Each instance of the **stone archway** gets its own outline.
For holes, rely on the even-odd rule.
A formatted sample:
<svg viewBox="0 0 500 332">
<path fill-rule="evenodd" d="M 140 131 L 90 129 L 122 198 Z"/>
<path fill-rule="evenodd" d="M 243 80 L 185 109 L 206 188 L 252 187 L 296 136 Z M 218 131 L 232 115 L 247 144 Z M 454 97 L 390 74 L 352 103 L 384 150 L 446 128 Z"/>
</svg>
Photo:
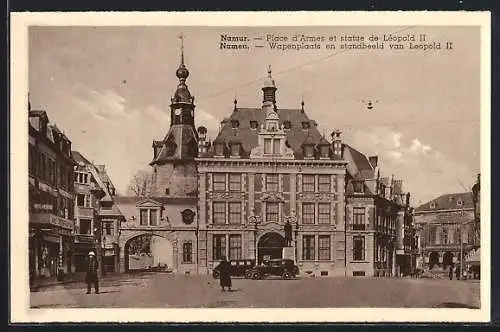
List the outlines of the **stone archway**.
<svg viewBox="0 0 500 332">
<path fill-rule="evenodd" d="M 439 264 L 439 253 L 434 251 L 429 254 L 429 269 L 431 269 L 435 266 Z"/>
<path fill-rule="evenodd" d="M 278 258 L 282 258 L 283 253 L 283 249 L 286 245 L 285 238 L 280 234 L 276 232 L 267 232 L 260 237 L 258 241 L 258 264 L 260 264 L 265 258 L 274 259 Z"/>
<path fill-rule="evenodd" d="M 156 268 L 172 268 L 176 266 L 176 257 L 174 243 L 165 237 L 150 233 L 143 233 L 129 238 L 125 244 L 124 249 L 124 271 L 129 272 L 145 270 L 150 270 Z"/>
</svg>

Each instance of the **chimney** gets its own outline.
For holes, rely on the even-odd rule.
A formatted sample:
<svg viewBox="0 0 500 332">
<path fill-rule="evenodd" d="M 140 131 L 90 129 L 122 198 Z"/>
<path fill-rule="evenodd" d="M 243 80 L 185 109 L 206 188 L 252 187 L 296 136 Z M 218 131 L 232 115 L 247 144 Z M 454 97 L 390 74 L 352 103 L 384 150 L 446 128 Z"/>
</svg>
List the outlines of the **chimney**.
<svg viewBox="0 0 500 332">
<path fill-rule="evenodd" d="M 341 131 L 338 129 L 334 130 L 331 135 L 332 139 L 332 141 L 333 159 L 339 160 L 342 159 L 342 148 Z"/>
<path fill-rule="evenodd" d="M 370 156 L 369 158 L 369 162 L 373 168 L 376 168 L 378 165 L 378 156 Z"/>
<path fill-rule="evenodd" d="M 203 126 L 199 126 L 197 132 L 198 130 L 198 137 L 199 135 L 198 144 L 199 153 L 205 153 L 207 148 L 206 137 L 207 132 L 207 128 Z"/>
</svg>

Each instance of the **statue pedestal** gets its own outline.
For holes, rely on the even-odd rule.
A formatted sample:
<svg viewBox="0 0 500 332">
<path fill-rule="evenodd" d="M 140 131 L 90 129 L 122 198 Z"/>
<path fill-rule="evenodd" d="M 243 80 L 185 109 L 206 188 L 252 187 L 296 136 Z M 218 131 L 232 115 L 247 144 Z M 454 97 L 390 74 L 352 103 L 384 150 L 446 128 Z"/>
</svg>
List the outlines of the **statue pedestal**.
<svg viewBox="0 0 500 332">
<path fill-rule="evenodd" d="M 287 247 L 283 247 L 282 255 L 283 259 L 291 259 L 295 261 L 295 251 L 294 247 L 290 246 L 285 246 Z"/>
</svg>

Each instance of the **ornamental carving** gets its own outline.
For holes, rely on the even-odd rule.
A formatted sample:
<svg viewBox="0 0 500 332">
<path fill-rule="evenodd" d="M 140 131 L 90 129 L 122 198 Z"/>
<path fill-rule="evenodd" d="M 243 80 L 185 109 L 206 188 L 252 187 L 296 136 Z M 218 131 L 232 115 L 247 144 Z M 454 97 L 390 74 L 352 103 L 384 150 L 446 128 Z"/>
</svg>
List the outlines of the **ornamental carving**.
<svg viewBox="0 0 500 332">
<path fill-rule="evenodd" d="M 284 197 L 283 193 L 279 192 L 265 192 L 267 193 L 263 193 L 261 199 L 263 201 L 272 201 L 276 202 L 277 201 L 282 202 L 284 201 Z"/>
<path fill-rule="evenodd" d="M 296 197 L 300 200 L 307 201 L 331 201 L 336 200 L 336 194 L 334 193 L 308 193 L 300 192 L 302 193 L 298 193 L 298 197 Z"/>
<path fill-rule="evenodd" d="M 242 200 L 246 199 L 246 193 L 236 192 L 213 192 L 209 193 L 209 199 L 218 200 Z"/>
</svg>

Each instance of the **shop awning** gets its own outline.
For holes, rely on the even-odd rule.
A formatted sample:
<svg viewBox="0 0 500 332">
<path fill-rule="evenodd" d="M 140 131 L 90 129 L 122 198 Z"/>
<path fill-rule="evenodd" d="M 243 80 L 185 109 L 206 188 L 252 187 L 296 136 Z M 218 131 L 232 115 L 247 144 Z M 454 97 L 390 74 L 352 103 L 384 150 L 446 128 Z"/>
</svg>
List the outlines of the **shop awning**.
<svg viewBox="0 0 500 332">
<path fill-rule="evenodd" d="M 477 249 L 469 254 L 466 258 L 466 263 L 480 263 L 480 249 Z"/>
</svg>

